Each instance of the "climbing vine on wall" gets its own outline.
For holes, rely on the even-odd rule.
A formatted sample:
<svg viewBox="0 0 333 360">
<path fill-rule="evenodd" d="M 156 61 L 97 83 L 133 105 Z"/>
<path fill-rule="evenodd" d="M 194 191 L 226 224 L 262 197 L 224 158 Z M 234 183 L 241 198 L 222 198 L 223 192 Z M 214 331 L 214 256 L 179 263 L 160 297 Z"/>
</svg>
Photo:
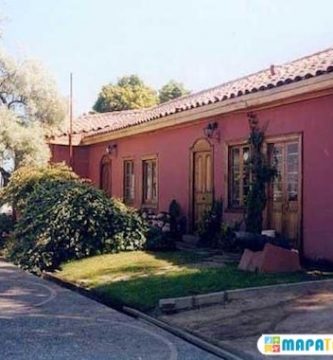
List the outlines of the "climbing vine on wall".
<svg viewBox="0 0 333 360">
<path fill-rule="evenodd" d="M 265 128 L 260 128 L 257 116 L 253 113 L 249 113 L 248 116 L 250 131 L 249 141 L 251 157 L 250 161 L 251 177 L 251 186 L 246 201 L 246 212 L 245 216 L 246 230 L 252 233 L 261 233 L 263 225 L 263 212 L 266 206 L 267 200 L 267 185 L 273 180 L 277 173 L 275 165 L 270 163 L 263 149 L 265 134 Z"/>
</svg>

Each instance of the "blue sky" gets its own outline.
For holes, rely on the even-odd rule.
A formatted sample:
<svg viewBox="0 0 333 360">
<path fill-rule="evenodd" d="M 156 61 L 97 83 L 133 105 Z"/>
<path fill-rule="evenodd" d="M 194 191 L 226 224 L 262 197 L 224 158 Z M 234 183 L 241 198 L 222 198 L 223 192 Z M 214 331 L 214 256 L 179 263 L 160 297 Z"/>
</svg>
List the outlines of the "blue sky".
<svg viewBox="0 0 333 360">
<path fill-rule="evenodd" d="M 329 0 L 169 0 L 13 0 L 0 0 L 2 12 L 8 19 L 4 24 L 3 44 L 12 53 L 40 59 L 54 75 L 63 94 L 67 97 L 69 73 L 74 72 L 75 114 L 87 111 L 91 108 L 102 85 L 116 80 L 122 75 L 136 73 L 152 86 L 158 88 L 171 79 L 181 81 L 192 91 L 204 89 L 261 69 L 333 46 L 333 1 Z"/>
</svg>

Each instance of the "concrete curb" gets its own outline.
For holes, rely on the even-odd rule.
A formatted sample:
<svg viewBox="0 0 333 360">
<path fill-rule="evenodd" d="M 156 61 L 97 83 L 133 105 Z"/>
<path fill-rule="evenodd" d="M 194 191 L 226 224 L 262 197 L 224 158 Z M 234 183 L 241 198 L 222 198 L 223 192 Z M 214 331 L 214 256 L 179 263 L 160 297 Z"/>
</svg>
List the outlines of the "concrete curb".
<svg viewBox="0 0 333 360">
<path fill-rule="evenodd" d="M 257 295 L 265 291 L 276 291 L 285 289 L 302 288 L 302 290 L 309 289 L 314 289 L 324 284 L 333 284 L 333 279 L 326 279 L 324 280 L 316 280 L 293 283 L 282 284 L 248 288 L 242 289 L 229 290 L 200 295 L 197 295 L 185 297 L 160 299 L 159 303 L 159 307 L 163 313 L 171 313 L 179 311 L 195 309 L 205 306 L 218 305 L 224 305 L 229 301 L 242 299 Z"/>
<path fill-rule="evenodd" d="M 90 298 L 94 295 L 88 290 L 78 286 L 73 283 L 69 282 L 59 278 L 56 276 L 48 272 L 43 272 L 41 275 L 42 278 L 46 280 L 50 281 L 58 285 L 66 288 L 79 293 L 88 297 Z"/>
<path fill-rule="evenodd" d="M 249 360 L 253 359 L 247 355 L 238 354 L 232 349 L 223 348 L 220 346 L 215 345 L 207 341 L 181 329 L 172 325 L 172 326 L 162 321 L 152 317 L 137 310 L 127 307 L 123 307 L 123 311 L 128 314 L 135 317 L 143 320 L 167 331 L 172 334 L 177 336 L 193 344 L 198 347 L 219 357 L 225 360 Z"/>
<path fill-rule="evenodd" d="M 193 344 L 198 347 L 203 349 L 225 360 L 242 360 L 246 359 L 251 360 L 255 360 L 246 356 L 246 358 L 233 352 L 235 350 L 224 349 L 198 337 L 150 316 L 139 311 L 125 306 L 115 309 L 133 317 L 144 320 L 149 323 L 161 328 L 166 331 Z M 98 295 L 93 292 L 72 283 L 59 278 L 51 273 L 45 272 L 40 276 L 44 279 L 52 282 L 60 286 L 76 292 L 93 300 L 103 304 L 112 308 L 115 308 Z"/>
<path fill-rule="evenodd" d="M 238 300 L 246 298 L 249 296 L 254 295 L 252 296 L 258 295 L 262 292 L 268 291 L 272 291 L 289 290 L 301 288 L 303 290 L 309 290 L 318 288 L 323 285 L 328 284 L 333 285 L 333 279 L 326 279 L 322 280 L 314 280 L 294 283 L 290 283 L 273 285 L 243 289 L 239 289 L 231 290 L 227 291 L 227 297 L 228 301 L 234 300 Z"/>
<path fill-rule="evenodd" d="M 92 300 L 97 301 L 95 302 L 101 303 L 118 311 L 122 311 L 122 307 L 110 302 L 108 299 L 104 298 L 101 294 L 97 294 L 93 291 L 86 289 L 68 281 L 61 279 L 53 274 L 48 272 L 41 273 L 41 277 L 46 280 L 50 281 L 62 287 L 66 288 L 70 290 L 78 293 L 83 296 L 87 297 Z"/>
</svg>

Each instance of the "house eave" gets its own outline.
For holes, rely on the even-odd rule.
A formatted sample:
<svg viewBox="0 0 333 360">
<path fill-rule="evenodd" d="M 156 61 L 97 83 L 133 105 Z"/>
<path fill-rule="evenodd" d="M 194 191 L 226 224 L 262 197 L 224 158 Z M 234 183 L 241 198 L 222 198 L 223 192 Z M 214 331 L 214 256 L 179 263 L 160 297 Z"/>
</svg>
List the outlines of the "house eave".
<svg viewBox="0 0 333 360">
<path fill-rule="evenodd" d="M 95 134 L 78 137 L 74 145 L 89 145 L 131 136 L 184 124 L 198 120 L 200 120 L 219 115 L 223 115 L 238 112 L 247 112 L 247 111 L 283 105 L 314 98 L 330 94 L 333 94 L 333 73 L 329 73 L 304 80 L 303 80 L 267 90 L 249 94 L 215 103 L 199 107 L 152 120 L 136 125 L 109 132 Z M 53 141 L 54 144 L 59 142 Z"/>
<path fill-rule="evenodd" d="M 47 139 L 47 143 L 51 145 L 65 145 L 69 146 L 69 140 L 68 135 L 61 135 L 63 136 L 58 136 L 54 138 L 49 138 Z M 72 137 L 72 145 L 74 146 L 78 146 L 82 144 L 82 134 L 74 134 Z"/>
</svg>

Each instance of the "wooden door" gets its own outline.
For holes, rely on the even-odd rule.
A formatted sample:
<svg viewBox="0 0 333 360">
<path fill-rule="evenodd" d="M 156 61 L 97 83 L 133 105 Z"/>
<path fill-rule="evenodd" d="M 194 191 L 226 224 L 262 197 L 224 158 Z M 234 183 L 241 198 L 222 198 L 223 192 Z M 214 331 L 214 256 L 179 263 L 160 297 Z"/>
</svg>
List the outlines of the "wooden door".
<svg viewBox="0 0 333 360">
<path fill-rule="evenodd" d="M 193 151 L 193 216 L 194 230 L 198 224 L 201 220 L 205 212 L 211 209 L 213 201 L 213 158 L 209 143 L 204 146 L 198 146 L 198 151 Z"/>
<path fill-rule="evenodd" d="M 299 139 L 269 144 L 269 152 L 271 163 L 275 165 L 277 169 L 277 176 L 274 181 L 269 192 L 268 203 L 268 227 L 274 229 L 291 241 L 295 247 L 300 248 L 300 231 L 301 209 L 301 150 L 301 144 Z"/>
<path fill-rule="evenodd" d="M 110 157 L 106 155 L 102 159 L 101 163 L 100 176 L 100 186 L 102 190 L 104 190 L 110 197 L 112 194 L 112 172 L 111 161 Z"/>
</svg>

